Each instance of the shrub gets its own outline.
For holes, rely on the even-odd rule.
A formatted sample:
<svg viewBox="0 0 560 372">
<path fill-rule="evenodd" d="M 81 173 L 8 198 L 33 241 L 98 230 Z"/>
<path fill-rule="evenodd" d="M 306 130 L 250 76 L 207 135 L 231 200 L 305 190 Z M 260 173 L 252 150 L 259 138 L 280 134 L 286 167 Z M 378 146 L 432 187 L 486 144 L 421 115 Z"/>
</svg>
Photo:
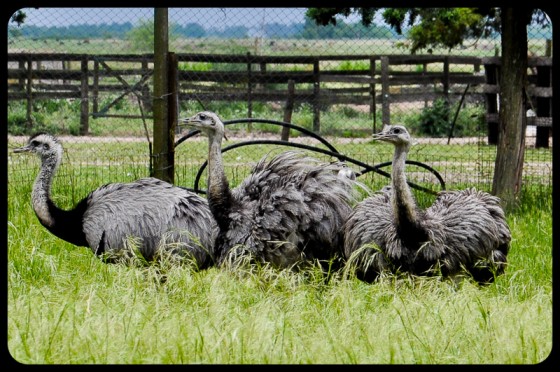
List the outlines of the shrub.
<svg viewBox="0 0 560 372">
<path fill-rule="evenodd" d="M 456 113 L 458 102 L 454 104 L 450 105 L 443 99 L 438 99 L 433 102 L 432 106 L 426 107 L 418 114 L 412 114 L 407 116 L 404 120 L 407 126 L 413 130 L 417 135 L 433 137 L 445 137 L 449 136 L 452 128 L 454 117 Z M 459 112 L 453 128 L 452 136 L 457 137 L 474 136 L 479 135 L 484 123 L 484 107 L 479 105 L 464 105 Z"/>
<path fill-rule="evenodd" d="M 433 137 L 444 137 L 449 134 L 450 124 L 450 108 L 448 103 L 442 99 L 436 99 L 431 106 L 424 108 L 420 115 L 419 125 L 419 130 L 422 134 Z"/>
</svg>

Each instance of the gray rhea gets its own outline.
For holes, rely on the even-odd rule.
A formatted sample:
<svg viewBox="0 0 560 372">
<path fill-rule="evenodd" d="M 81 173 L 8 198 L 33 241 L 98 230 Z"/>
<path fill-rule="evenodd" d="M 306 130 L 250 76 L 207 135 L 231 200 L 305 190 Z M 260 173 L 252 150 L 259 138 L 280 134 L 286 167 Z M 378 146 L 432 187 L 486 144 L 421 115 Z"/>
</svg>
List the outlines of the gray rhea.
<svg viewBox="0 0 560 372">
<path fill-rule="evenodd" d="M 107 256 L 107 262 L 112 262 L 113 253 L 122 252 L 130 238 L 139 243 L 139 251 L 148 260 L 154 259 L 158 250 L 164 245 L 171 253 L 194 259 L 199 268 L 205 268 L 213 263 L 213 249 L 217 228 L 206 199 L 188 190 L 152 177 L 143 178 L 129 183 L 112 183 L 106 184 L 91 192 L 72 209 L 66 210 L 57 207 L 51 198 L 51 187 L 54 176 L 62 160 L 63 146 L 55 136 L 45 133 L 39 133 L 30 137 L 25 146 L 13 150 L 17 153 L 22 152 L 35 153 L 41 160 L 41 167 L 34 183 L 31 196 L 32 206 L 41 224 L 56 236 L 74 245 L 88 247 L 96 254 Z"/>
<path fill-rule="evenodd" d="M 479 283 L 490 283 L 505 270 L 511 238 L 511 233 L 498 198 L 488 193 L 471 188 L 455 191 L 441 191 L 431 206 L 423 210 L 418 207 L 408 184 L 405 172 L 405 161 L 413 140 L 405 127 L 400 125 L 385 126 L 381 133 L 374 135 L 374 139 L 392 143 L 395 148 L 392 164 L 391 186 L 365 199 L 356 205 L 344 228 L 345 240 L 344 246 L 345 258 L 355 266 L 357 276 L 364 281 L 373 282 L 382 273 L 406 272 L 417 275 L 427 275 L 440 274 L 446 277 L 469 275 Z"/>
<path fill-rule="evenodd" d="M 344 222 L 351 212 L 355 197 L 354 181 L 340 162 L 327 163 L 306 155 L 300 151 L 285 151 L 274 156 L 265 156 L 257 162 L 249 175 L 236 187 L 231 189 L 225 174 L 220 142 L 224 139 L 224 125 L 216 113 L 205 111 L 179 121 L 184 125 L 199 130 L 208 137 L 208 199 L 211 210 L 220 228 L 216 244 L 217 263 L 236 262 L 237 257 L 249 257 L 252 262 L 268 263 L 275 267 L 300 269 L 303 265 L 318 261 L 326 268 L 335 269 L 342 263 L 342 229 Z"/>
</svg>

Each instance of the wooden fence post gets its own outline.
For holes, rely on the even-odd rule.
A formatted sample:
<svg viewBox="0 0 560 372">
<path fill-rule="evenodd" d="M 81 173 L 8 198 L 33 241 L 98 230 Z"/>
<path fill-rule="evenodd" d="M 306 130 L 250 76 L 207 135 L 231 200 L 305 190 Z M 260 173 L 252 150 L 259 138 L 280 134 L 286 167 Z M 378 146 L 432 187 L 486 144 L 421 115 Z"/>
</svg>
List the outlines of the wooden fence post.
<svg viewBox="0 0 560 372">
<path fill-rule="evenodd" d="M 424 62 L 422 65 L 423 65 L 422 74 L 425 75 L 428 73 L 428 64 Z M 427 108 L 429 104 L 429 102 L 426 98 L 424 101 L 424 107 Z M 434 85 L 434 89 L 435 91 L 436 84 L 432 84 Z M 424 85 L 427 87 L 428 85 L 429 84 Z"/>
<path fill-rule="evenodd" d="M 387 56 L 383 56 L 379 59 L 381 59 L 381 69 L 382 91 L 382 125 L 390 125 L 390 103 L 389 80 L 389 59 Z"/>
<path fill-rule="evenodd" d="M 84 57 L 81 61 L 81 103 L 80 126 L 80 135 L 87 135 L 89 132 L 89 105 L 88 82 L 89 79 L 88 74 L 88 58 Z"/>
<path fill-rule="evenodd" d="M 260 62 L 259 67 L 260 74 L 265 75 L 266 75 L 267 66 L 266 62 Z M 268 89 L 268 84 L 258 84 L 256 88 L 259 89 Z"/>
<path fill-rule="evenodd" d="M 449 81 L 450 77 L 449 72 L 449 57 L 445 55 L 443 65 L 443 92 L 445 105 L 447 109 L 449 109 L 450 105 L 449 96 Z M 449 110 L 446 110 L 447 116 L 446 114 L 445 121 L 449 123 Z"/>
<path fill-rule="evenodd" d="M 18 90 L 24 92 L 26 89 L 25 81 L 26 79 L 22 77 L 21 76 L 18 80 Z M 21 60 L 18 63 L 18 69 L 22 70 L 22 71 L 26 69 L 25 65 L 25 61 Z"/>
<path fill-rule="evenodd" d="M 486 93 L 487 119 L 487 128 L 488 144 L 492 145 L 496 145 L 498 141 L 498 94 L 494 92 L 492 93 Z M 494 63 L 488 62 L 484 64 L 486 80 L 486 84 L 497 86 L 499 73 L 498 66 Z"/>
<path fill-rule="evenodd" d="M 537 66 L 537 80 L 536 87 L 552 87 L 552 66 Z M 552 117 L 552 107 L 551 103 L 552 99 L 549 97 L 536 97 L 536 111 L 537 117 Z M 552 127 L 537 126 L 536 131 L 535 148 L 549 148 L 549 135 Z"/>
<path fill-rule="evenodd" d="M 169 66 L 168 59 L 169 55 L 168 48 L 168 8 L 155 8 L 154 17 L 154 83 L 153 114 L 154 119 L 153 128 L 153 154 L 152 152 L 153 163 L 152 176 L 173 184 L 174 176 L 174 168 L 170 162 L 171 151 L 174 145 L 174 140 L 169 144 L 169 127 L 170 123 L 168 103 L 169 103 L 169 95 L 168 70 Z"/>
<path fill-rule="evenodd" d="M 374 58 L 370 58 L 370 78 L 371 76 L 370 91 L 371 98 L 370 105 L 370 114 L 372 119 L 373 127 L 373 133 L 377 133 L 376 122 L 376 97 L 375 70 L 375 65 L 376 59 Z"/>
<path fill-rule="evenodd" d="M 291 78 L 288 82 L 288 95 L 284 112 L 283 122 L 291 123 L 292 116 L 294 104 L 294 93 L 295 89 L 294 84 L 295 86 L 294 82 Z M 289 140 L 290 128 L 286 127 L 282 127 L 281 140 L 287 141 Z"/>
<path fill-rule="evenodd" d="M 32 98 L 32 84 L 33 86 L 32 79 L 33 79 L 32 74 L 33 67 L 32 66 L 32 61 L 29 55 L 27 61 L 27 69 L 26 73 L 27 73 L 26 96 L 26 100 L 27 108 L 26 106 L 27 132 L 31 131 L 32 127 L 33 127 L 32 116 L 33 96 Z"/>
<path fill-rule="evenodd" d="M 247 51 L 247 92 L 248 114 L 248 118 L 252 118 L 252 83 L 251 79 L 252 75 L 251 53 Z M 252 129 L 252 123 L 248 123 L 248 132 L 251 133 Z"/>
<path fill-rule="evenodd" d="M 320 77 L 319 60 L 315 58 L 313 65 L 313 77 L 314 75 L 313 84 L 313 131 L 318 134 L 320 133 L 320 103 L 321 105 L 320 98 Z"/>
<path fill-rule="evenodd" d="M 144 83 L 141 87 L 141 91 L 142 103 L 144 108 L 147 112 L 151 112 L 153 110 L 151 94 L 150 93 L 150 88 L 148 83 Z M 143 76 L 149 73 L 149 63 L 146 54 L 142 59 L 141 63 L 142 75 Z"/>
<path fill-rule="evenodd" d="M 98 103 L 99 97 L 99 63 L 97 59 L 94 59 L 93 74 L 93 85 L 92 100 L 93 98 L 92 106 L 93 114 L 98 113 L 99 109 L 99 101 Z M 95 119 L 95 114 L 94 117 Z"/>
<path fill-rule="evenodd" d="M 552 66 L 536 66 L 537 74 L 537 87 L 552 87 Z M 536 126 L 536 135 L 535 148 L 549 148 L 549 136 L 553 127 Z M 537 111 L 537 117 L 552 117 L 552 107 L 551 103 L 552 99 L 548 97 L 537 97 L 536 101 Z M 549 38 L 546 42 L 545 56 L 550 57 L 552 52 L 552 42 Z"/>
<path fill-rule="evenodd" d="M 179 109 L 178 94 L 178 59 L 175 53 L 171 52 L 168 55 L 168 111 L 168 121 L 167 144 L 168 147 L 167 152 L 167 164 L 168 168 L 167 177 L 170 181 L 169 182 L 174 183 L 174 150 L 175 134 L 177 125 Z"/>
</svg>

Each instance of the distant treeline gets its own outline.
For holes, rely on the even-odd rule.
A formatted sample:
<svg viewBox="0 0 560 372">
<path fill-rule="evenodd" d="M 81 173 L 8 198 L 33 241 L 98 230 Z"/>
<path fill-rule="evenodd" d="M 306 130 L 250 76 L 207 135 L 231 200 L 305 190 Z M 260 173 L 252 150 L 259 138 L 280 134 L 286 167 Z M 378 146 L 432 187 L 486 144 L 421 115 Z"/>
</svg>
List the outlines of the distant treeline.
<svg viewBox="0 0 560 372">
<path fill-rule="evenodd" d="M 339 20 L 336 26 L 331 25 L 323 26 L 316 25 L 313 21 L 306 19 L 305 23 L 300 23 L 287 25 L 278 23 L 269 23 L 265 24 L 257 30 L 243 26 L 230 26 L 221 30 L 216 28 L 205 28 L 197 23 L 190 23 L 183 25 L 170 23 L 170 31 L 172 36 L 191 38 L 205 38 L 209 37 L 224 38 L 246 38 L 258 36 L 274 39 L 397 39 L 406 37 L 398 34 L 389 27 L 372 24 L 367 27 L 359 23 L 347 23 Z M 123 23 L 82 24 L 60 27 L 55 26 L 47 27 L 43 26 L 25 25 L 18 27 L 10 25 L 8 29 L 8 37 L 23 37 L 35 39 L 61 39 L 112 38 L 121 39 L 126 38 L 129 32 L 135 28 L 146 27 L 153 27 L 153 21 L 143 20 L 136 26 L 129 22 Z M 532 24 L 528 29 L 529 39 L 535 38 L 539 39 L 543 38 L 552 39 L 552 32 L 550 27 L 546 28 Z"/>
<path fill-rule="evenodd" d="M 308 20 L 304 23 L 287 25 L 278 23 L 271 23 L 265 24 L 257 30 L 243 26 L 226 27 L 222 30 L 215 28 L 205 28 L 197 23 L 191 23 L 184 25 L 170 23 L 170 34 L 174 36 L 192 38 L 205 38 L 209 37 L 226 38 L 246 38 L 258 36 L 275 39 L 289 38 L 294 39 L 341 39 L 350 38 L 354 39 L 367 38 L 403 38 L 388 27 L 374 25 L 366 27 L 359 23 L 345 23 L 339 21 L 336 27 L 332 25 L 324 26 L 319 26 Z M 145 21 L 135 25 L 129 22 L 123 23 L 82 24 L 61 27 L 53 26 L 49 27 L 29 25 L 22 25 L 21 27 L 9 26 L 9 37 L 22 37 L 36 39 L 58 39 L 115 38 L 119 39 L 126 38 L 132 29 L 142 27 L 153 27 L 153 21 Z"/>
</svg>

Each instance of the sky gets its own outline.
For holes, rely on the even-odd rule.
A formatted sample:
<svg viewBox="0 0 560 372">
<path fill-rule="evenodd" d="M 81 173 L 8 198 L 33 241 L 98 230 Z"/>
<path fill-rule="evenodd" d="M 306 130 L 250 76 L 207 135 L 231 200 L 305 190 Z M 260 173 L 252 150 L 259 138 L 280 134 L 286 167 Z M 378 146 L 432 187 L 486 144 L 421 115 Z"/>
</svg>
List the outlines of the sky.
<svg viewBox="0 0 560 372">
<path fill-rule="evenodd" d="M 174 22 L 183 25 L 189 23 L 197 23 L 202 24 L 205 20 L 212 21 L 212 25 L 203 24 L 204 28 L 214 27 L 218 28 L 236 26 L 257 27 L 262 24 L 271 23 L 291 24 L 304 22 L 304 15 L 307 8 L 168 8 L 168 16 L 169 22 Z M 23 8 L 27 16 L 24 24 L 40 26 L 65 26 L 77 24 L 124 23 L 128 22 L 135 24 L 140 19 L 151 19 L 153 15 L 153 8 L 45 8 Z M 357 18 L 346 18 L 346 22 L 355 22 Z"/>
</svg>

